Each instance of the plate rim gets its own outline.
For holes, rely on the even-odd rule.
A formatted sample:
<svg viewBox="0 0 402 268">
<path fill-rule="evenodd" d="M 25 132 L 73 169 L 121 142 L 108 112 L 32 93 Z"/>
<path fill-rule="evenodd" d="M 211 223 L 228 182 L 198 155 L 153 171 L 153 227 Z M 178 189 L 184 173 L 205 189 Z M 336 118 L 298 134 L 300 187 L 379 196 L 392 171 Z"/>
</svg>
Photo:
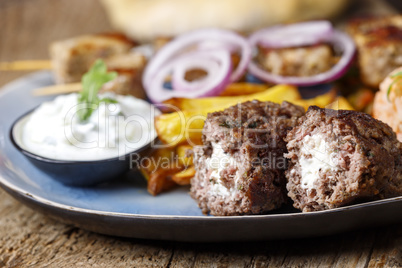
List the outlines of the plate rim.
<svg viewBox="0 0 402 268">
<path fill-rule="evenodd" d="M 105 211 L 100 210 L 88 209 L 67 205 L 61 203 L 55 202 L 31 193 L 16 186 L 9 182 L 2 176 L 0 176 L 0 185 L 5 191 L 9 190 L 25 198 L 31 199 L 40 204 L 41 204 L 64 211 L 103 216 L 134 218 L 139 218 L 169 220 L 198 220 L 202 219 L 221 220 L 223 219 L 232 220 L 244 218 L 245 219 L 265 218 L 301 217 L 305 217 L 309 215 L 327 214 L 341 212 L 347 210 L 352 210 L 361 208 L 374 206 L 382 204 L 398 202 L 402 202 L 402 196 L 399 196 L 385 199 L 366 202 L 347 206 L 319 211 L 287 213 L 280 213 L 253 215 L 229 216 L 210 216 L 206 215 L 198 216 L 174 215 L 163 215 L 141 214 L 128 213 Z"/>
<path fill-rule="evenodd" d="M 12 180 L 8 179 L 1 175 L 0 176 L 0 185 L 6 192 L 10 191 L 29 201 L 33 201 L 39 204 L 62 211 L 72 212 L 87 215 L 93 215 L 118 218 L 120 217 L 136 219 L 187 221 L 197 220 L 218 221 L 232 221 L 256 219 L 262 219 L 266 220 L 270 218 L 298 218 L 313 217 L 319 215 L 323 215 L 337 213 L 348 210 L 353 210 L 366 207 L 370 207 L 383 204 L 402 202 L 402 196 L 399 196 L 385 199 L 372 201 L 326 210 L 309 212 L 274 213 L 270 214 L 233 216 L 212 216 L 204 215 L 200 216 L 174 215 L 164 215 L 142 214 L 115 212 L 82 208 L 68 205 L 53 201 L 32 193 L 19 187 L 12 183 Z M 0 89 L 0 100 L 7 94 L 14 90 L 15 85 L 29 79 L 34 79 L 43 77 L 45 75 L 49 75 L 50 71 L 39 71 L 25 75 L 10 82 L 4 85 Z M 5 135 L 10 131 L 7 128 Z M 14 194 L 10 194 L 15 198 Z"/>
</svg>

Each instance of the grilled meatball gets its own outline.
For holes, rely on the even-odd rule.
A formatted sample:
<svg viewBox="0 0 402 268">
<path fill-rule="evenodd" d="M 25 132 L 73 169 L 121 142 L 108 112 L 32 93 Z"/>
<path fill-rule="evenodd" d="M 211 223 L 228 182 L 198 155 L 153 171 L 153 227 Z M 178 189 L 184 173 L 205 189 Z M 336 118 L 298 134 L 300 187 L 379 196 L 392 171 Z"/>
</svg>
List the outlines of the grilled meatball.
<svg viewBox="0 0 402 268">
<path fill-rule="evenodd" d="M 294 201 L 294 206 L 304 212 L 334 208 L 349 204 L 357 200 L 369 200 L 392 197 L 402 194 L 402 145 L 397 139 L 395 134 L 389 126 L 367 114 L 354 111 L 322 109 L 312 105 L 308 110 L 305 116 L 299 119 L 298 125 L 289 132 L 286 138 L 288 152 L 285 156 L 290 159 L 289 169 L 286 171 L 288 196 Z"/>
<path fill-rule="evenodd" d="M 85 35 L 51 43 L 50 52 L 56 80 L 59 83 L 69 83 L 81 81 L 82 75 L 87 72 L 96 59 L 100 58 L 105 59 L 115 55 L 128 53 L 130 49 L 135 45 L 132 42 L 125 39 L 118 35 Z"/>
<path fill-rule="evenodd" d="M 285 180 L 284 172 L 287 166 L 287 162 L 283 155 L 286 151 L 286 144 L 283 139 L 291 128 L 296 124 L 297 118 L 304 114 L 304 108 L 285 102 L 278 104 L 267 102 L 252 101 L 233 106 L 221 112 L 215 112 L 208 115 L 203 131 L 203 146 L 194 147 L 194 162 L 197 173 L 191 182 L 191 196 L 198 201 L 199 206 L 205 214 L 209 213 L 213 215 L 229 215 L 260 214 L 280 207 L 286 201 Z"/>
<path fill-rule="evenodd" d="M 85 35 L 55 42 L 50 47 L 50 51 L 55 79 L 57 83 L 71 83 L 81 81 L 82 75 L 88 71 L 97 58 L 104 59 L 109 71 L 116 71 L 118 74 L 118 78 L 105 84 L 102 91 L 112 91 L 118 94 L 127 95 L 132 95 L 139 98 L 144 98 L 145 94 L 142 85 L 141 78 L 146 62 L 145 56 L 137 52 L 129 52 L 136 44 L 119 34 L 100 34 L 96 35 Z"/>
<path fill-rule="evenodd" d="M 276 49 L 259 47 L 258 60 L 261 66 L 269 72 L 273 74 L 284 76 L 298 76 L 296 77 L 312 76 L 329 70 L 336 63 L 336 59 L 330 46 L 325 44 L 317 44 L 319 45 L 300 47 L 284 48 Z"/>
<path fill-rule="evenodd" d="M 115 79 L 103 85 L 102 92 L 109 91 L 122 95 L 132 95 L 138 98 L 145 98 L 145 92 L 142 85 L 142 76 L 143 70 L 146 64 L 146 57 L 139 53 L 132 52 L 125 54 L 114 55 L 104 60 L 109 71 L 114 71 L 118 73 L 118 77 Z"/>
<path fill-rule="evenodd" d="M 358 54 L 358 64 L 360 71 L 360 75 L 362 82 L 371 87 L 377 88 L 383 79 L 394 69 L 402 65 L 402 15 L 397 15 L 385 17 L 356 19 L 350 22 L 348 26 L 348 31 L 351 35 L 356 43 Z"/>
</svg>

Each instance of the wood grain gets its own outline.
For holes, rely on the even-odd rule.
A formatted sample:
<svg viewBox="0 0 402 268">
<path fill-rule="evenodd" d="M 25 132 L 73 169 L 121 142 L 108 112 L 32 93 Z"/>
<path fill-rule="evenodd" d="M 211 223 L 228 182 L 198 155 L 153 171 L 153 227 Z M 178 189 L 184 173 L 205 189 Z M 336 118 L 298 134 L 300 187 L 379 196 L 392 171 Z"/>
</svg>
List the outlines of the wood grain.
<svg viewBox="0 0 402 268">
<path fill-rule="evenodd" d="M 92 233 L 55 221 L 20 204 L 0 189 L 0 267 L 182 267 L 402 267 L 402 225 L 396 225 L 347 233 L 333 236 L 307 239 L 245 243 L 196 244 L 116 238 Z M 48 58 L 47 48 L 50 42 L 80 34 L 110 31 L 111 28 L 99 3 L 95 0 L 0 0 L 0 61 L 6 61 Z M 26 73 L 24 72 L 0 72 L 0 86 Z M 379 1 L 373 1 L 377 9 L 386 14 L 390 8 Z M 364 9 L 368 9 L 371 1 L 363 1 Z"/>
<path fill-rule="evenodd" d="M 54 221 L 49 218 L 21 205 L 12 199 L 5 192 L 0 191 L 1 208 L 0 213 L 0 267 L 69 267 L 73 265 L 77 267 L 95 266 L 100 267 L 249 267 L 384 267 L 402 267 L 402 229 L 400 225 L 388 226 L 384 228 L 363 230 L 332 236 L 318 238 L 293 240 L 240 243 L 205 243 L 201 244 L 157 241 L 117 238 L 96 234 Z"/>
</svg>

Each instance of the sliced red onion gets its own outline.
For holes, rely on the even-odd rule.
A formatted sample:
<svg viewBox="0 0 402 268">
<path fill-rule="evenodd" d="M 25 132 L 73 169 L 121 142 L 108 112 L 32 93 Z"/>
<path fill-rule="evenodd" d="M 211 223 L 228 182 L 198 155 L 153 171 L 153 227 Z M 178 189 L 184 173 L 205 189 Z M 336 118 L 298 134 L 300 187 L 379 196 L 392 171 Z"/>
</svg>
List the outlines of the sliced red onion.
<svg viewBox="0 0 402 268">
<path fill-rule="evenodd" d="M 222 78 L 215 75 L 220 72 L 220 68 L 223 68 L 224 70 L 228 69 L 228 66 L 221 66 L 218 60 L 213 53 L 203 53 L 198 52 L 191 55 L 186 55 L 174 68 L 172 76 L 172 84 L 173 88 L 177 91 L 194 91 L 201 87 L 205 86 L 206 84 L 210 86 L 216 86 L 218 83 L 214 80 Z M 206 72 L 208 74 L 204 78 L 190 82 L 185 79 L 186 72 L 195 69 L 200 69 Z"/>
<path fill-rule="evenodd" d="M 198 50 L 206 50 L 204 51 L 213 50 L 227 50 L 232 53 L 235 53 L 239 48 L 237 44 L 236 43 L 232 43 L 224 42 L 216 40 L 205 40 L 207 41 L 200 42 L 197 47 Z"/>
<path fill-rule="evenodd" d="M 346 73 L 349 67 L 352 62 L 355 52 L 355 46 L 353 40 L 346 34 L 336 30 L 335 29 L 331 37 L 327 42 L 333 45 L 335 49 L 340 51 L 342 55 L 339 61 L 329 70 L 325 72 L 315 75 L 306 77 L 284 76 L 276 75 L 268 72 L 260 67 L 254 62 L 252 61 L 249 65 L 248 69 L 251 74 L 264 81 L 276 84 L 289 84 L 303 86 L 307 86 L 319 84 L 336 80 Z"/>
<path fill-rule="evenodd" d="M 176 97 L 184 97 L 189 98 L 215 96 L 220 94 L 230 82 L 231 68 L 231 57 L 229 51 L 199 51 L 178 57 L 165 64 L 152 79 L 149 84 L 148 97 L 153 103 L 160 103 L 168 99 Z M 186 71 L 194 68 L 201 69 L 207 72 L 207 77 L 193 82 L 189 82 L 184 79 Z M 173 74 L 172 79 L 172 84 L 175 90 L 170 90 L 163 87 L 164 81 L 169 74 Z"/>
<path fill-rule="evenodd" d="M 231 31 L 219 29 L 204 29 L 195 31 L 179 36 L 161 48 L 157 54 L 150 61 L 145 69 L 143 77 L 143 85 L 147 92 L 151 92 L 153 90 L 150 86 L 154 77 L 158 74 L 163 66 L 169 63 L 180 55 L 187 52 L 192 49 L 196 48 L 199 44 L 208 40 L 220 42 L 236 46 L 240 49 L 241 59 L 236 69 L 231 73 L 230 81 L 233 82 L 239 79 L 244 73 L 251 59 L 251 47 L 245 38 Z"/>
<path fill-rule="evenodd" d="M 273 48 L 296 47 L 316 44 L 320 42 L 329 40 L 333 33 L 333 27 L 329 21 L 313 21 L 309 22 L 305 22 L 287 25 L 280 25 L 260 30 L 256 32 L 249 37 L 249 41 L 252 47 L 256 46 L 258 44 L 264 47 Z"/>
</svg>

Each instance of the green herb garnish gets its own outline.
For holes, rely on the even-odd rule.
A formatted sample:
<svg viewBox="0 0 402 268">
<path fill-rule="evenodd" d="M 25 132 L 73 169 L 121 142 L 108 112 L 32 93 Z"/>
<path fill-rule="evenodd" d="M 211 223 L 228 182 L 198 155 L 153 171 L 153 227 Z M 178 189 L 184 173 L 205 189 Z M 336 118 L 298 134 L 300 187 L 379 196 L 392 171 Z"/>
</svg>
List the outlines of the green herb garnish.
<svg viewBox="0 0 402 268">
<path fill-rule="evenodd" d="M 390 85 L 388 88 L 387 93 L 387 100 L 390 102 L 389 96 L 392 88 L 396 82 L 400 81 L 402 77 L 402 71 L 397 73 L 396 73 L 389 77 L 393 78 L 398 77 L 400 78 L 394 80 Z"/>
<path fill-rule="evenodd" d="M 100 102 L 109 103 L 117 103 L 115 99 L 107 98 L 99 99 L 98 94 L 99 91 L 104 84 L 116 78 L 119 75 L 115 72 L 107 72 L 107 67 L 103 60 L 98 59 L 93 65 L 89 71 L 83 75 L 81 83 L 82 83 L 82 90 L 78 96 L 78 103 L 84 106 L 77 111 L 79 117 L 81 121 L 86 121 L 90 117 L 92 113 L 98 106 Z"/>
</svg>

